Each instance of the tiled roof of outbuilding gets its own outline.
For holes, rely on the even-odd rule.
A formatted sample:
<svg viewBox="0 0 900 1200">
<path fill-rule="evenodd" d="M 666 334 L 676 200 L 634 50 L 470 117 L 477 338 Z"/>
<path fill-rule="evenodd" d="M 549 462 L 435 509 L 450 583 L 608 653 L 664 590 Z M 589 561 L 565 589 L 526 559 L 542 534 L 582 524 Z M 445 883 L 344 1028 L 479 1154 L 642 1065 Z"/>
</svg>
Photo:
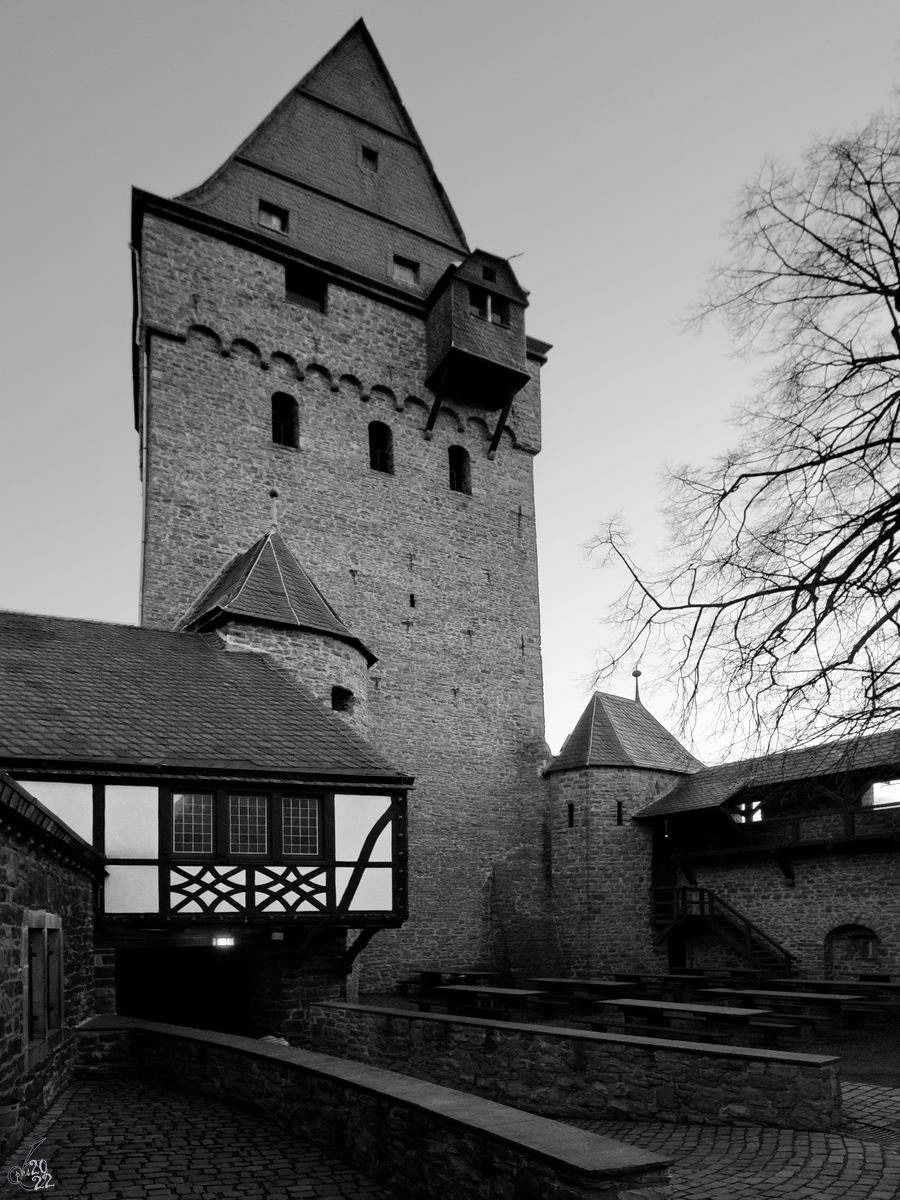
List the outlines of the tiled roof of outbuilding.
<svg viewBox="0 0 900 1200">
<path fill-rule="evenodd" d="M 606 693 L 595 693 L 557 757 L 552 762 L 545 773 L 550 773 L 587 767 L 620 766 L 685 773 L 699 770 L 702 765 L 639 702 Z"/>
<path fill-rule="evenodd" d="M 190 631 L 211 628 L 229 616 L 328 633 L 355 646 L 364 654 L 370 667 L 378 659 L 347 628 L 296 559 L 278 532 L 274 530 L 259 539 L 250 549 L 231 560 L 200 597 L 182 623 L 182 628 Z"/>
<path fill-rule="evenodd" d="M 717 807 L 746 788 L 763 787 L 800 780 L 859 772 L 890 779 L 900 774 L 900 730 L 890 730 L 863 737 L 829 743 L 706 767 L 687 778 L 680 780 L 667 792 L 639 811 L 637 817 L 646 818 Z"/>
<path fill-rule="evenodd" d="M 400 780 L 404 778 L 377 751 L 262 653 L 228 651 L 217 637 L 18 613 L 0 613 L 0 762 L 40 759 L 44 762 L 119 765 L 123 770 L 251 772 L 262 774 Z"/>
</svg>

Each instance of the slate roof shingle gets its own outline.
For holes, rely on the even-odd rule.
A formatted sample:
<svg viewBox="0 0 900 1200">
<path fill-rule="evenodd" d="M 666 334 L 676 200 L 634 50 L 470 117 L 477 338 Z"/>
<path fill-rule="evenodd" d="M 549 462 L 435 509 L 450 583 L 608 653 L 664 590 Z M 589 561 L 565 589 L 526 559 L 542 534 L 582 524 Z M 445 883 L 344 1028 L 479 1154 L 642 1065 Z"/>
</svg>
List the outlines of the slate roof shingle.
<svg viewBox="0 0 900 1200">
<path fill-rule="evenodd" d="M 698 770 L 703 766 L 639 702 L 606 693 L 595 693 L 557 756 L 546 769 L 545 774 L 585 767 L 618 766 L 686 773 Z"/>
<path fill-rule="evenodd" d="M 378 659 L 349 630 L 301 566 L 278 532 L 273 530 L 261 538 L 248 550 L 232 559 L 201 595 L 181 624 L 183 629 L 196 631 L 211 628 L 229 617 L 245 618 L 283 626 L 324 632 L 353 645 L 362 652 L 371 667 Z"/>
<path fill-rule="evenodd" d="M 347 777 L 410 782 L 370 745 L 262 653 L 228 651 L 218 637 L 72 619 L 0 612 L 0 762 L 38 759 L 56 763 L 102 764 L 173 772 L 193 770 L 324 777 Z"/>
<path fill-rule="evenodd" d="M 717 807 L 744 789 L 825 776 L 843 775 L 852 772 L 866 772 L 888 778 L 900 775 L 900 730 L 889 730 L 856 739 L 850 739 L 706 767 L 688 778 L 679 780 L 671 789 L 635 814 L 640 819 Z"/>
</svg>

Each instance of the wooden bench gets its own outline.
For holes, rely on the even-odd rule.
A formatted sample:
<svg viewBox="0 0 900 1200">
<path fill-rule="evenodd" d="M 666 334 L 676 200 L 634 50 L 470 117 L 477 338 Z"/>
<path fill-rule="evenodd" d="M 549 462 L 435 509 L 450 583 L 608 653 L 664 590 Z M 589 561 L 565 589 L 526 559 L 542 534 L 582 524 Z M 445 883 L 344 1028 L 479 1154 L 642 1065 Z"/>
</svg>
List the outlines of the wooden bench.
<svg viewBox="0 0 900 1200">
<path fill-rule="evenodd" d="M 415 1001 L 420 1012 L 431 1012 L 433 1008 L 446 1009 L 447 1014 L 451 1016 L 462 1016 L 485 1020 L 496 1020 L 509 1021 L 511 1017 L 511 1010 L 507 1008 L 491 1007 L 459 1003 L 448 1003 L 446 999 L 431 999 Z"/>
<path fill-rule="evenodd" d="M 782 1035 L 789 1036 L 799 1036 L 802 1032 L 800 1020 L 782 1020 L 774 1018 L 751 1018 L 749 1023 L 750 1028 L 762 1032 L 763 1048 L 777 1048 L 780 1044 Z"/>
<path fill-rule="evenodd" d="M 697 1030 L 677 1029 L 670 1026 L 625 1024 L 592 1020 L 588 1023 L 593 1031 L 620 1034 L 628 1036 L 649 1037 L 679 1041 L 709 1042 L 727 1044 L 734 1042 L 734 1033 L 716 1033 L 706 1030 Z"/>
<path fill-rule="evenodd" d="M 844 1019 L 844 1024 L 849 1028 L 855 1028 L 863 1024 L 867 1016 L 873 1016 L 877 1022 L 884 1022 L 888 1020 L 889 1012 L 889 1006 L 881 1002 L 860 1000 L 858 1001 L 845 1001 L 841 1006 L 841 1014 Z"/>
</svg>

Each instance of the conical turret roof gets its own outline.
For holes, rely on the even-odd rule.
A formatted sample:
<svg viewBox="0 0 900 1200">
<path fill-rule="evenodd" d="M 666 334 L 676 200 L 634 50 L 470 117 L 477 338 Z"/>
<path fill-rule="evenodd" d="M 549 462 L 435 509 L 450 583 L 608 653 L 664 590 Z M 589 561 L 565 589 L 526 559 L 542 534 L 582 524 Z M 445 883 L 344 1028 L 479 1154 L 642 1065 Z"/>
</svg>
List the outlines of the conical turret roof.
<svg viewBox="0 0 900 1200">
<path fill-rule="evenodd" d="M 203 593 L 188 614 L 181 627 L 185 632 L 212 628 L 228 619 L 241 618 L 285 627 L 311 630 L 329 634 L 354 646 L 362 652 L 371 666 L 378 659 L 346 626 L 296 559 L 276 529 L 262 537 L 248 550 L 232 559 Z"/>
<path fill-rule="evenodd" d="M 557 756 L 547 769 L 546 773 L 589 767 L 628 767 L 676 772 L 687 774 L 700 770 L 703 764 L 693 757 L 670 732 L 637 701 L 605 693 L 595 693 Z"/>
</svg>

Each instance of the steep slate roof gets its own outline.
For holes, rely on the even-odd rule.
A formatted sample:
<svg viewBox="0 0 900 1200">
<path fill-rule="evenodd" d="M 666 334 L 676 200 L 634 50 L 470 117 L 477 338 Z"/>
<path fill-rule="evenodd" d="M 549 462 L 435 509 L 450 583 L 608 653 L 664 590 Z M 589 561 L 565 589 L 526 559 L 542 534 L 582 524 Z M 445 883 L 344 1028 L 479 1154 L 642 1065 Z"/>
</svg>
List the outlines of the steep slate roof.
<svg viewBox="0 0 900 1200">
<path fill-rule="evenodd" d="M 422 263 L 421 285 L 426 294 L 448 264 L 468 253 L 464 232 L 365 23 L 361 19 L 301 80 L 206 182 L 177 198 L 182 203 L 228 223 L 252 229 L 281 250 L 288 246 L 369 277 L 389 280 L 393 251 Z M 256 203 L 261 199 L 285 208 L 290 214 L 287 233 L 271 232 L 256 223 Z M 360 160 L 363 146 L 378 154 L 377 170 L 367 170 Z"/>
<path fill-rule="evenodd" d="M 606 693 L 595 693 L 557 756 L 544 774 L 587 767 L 621 766 L 683 773 L 697 771 L 702 765 L 639 702 Z"/>
<path fill-rule="evenodd" d="M 363 653 L 370 667 L 378 659 L 346 627 L 293 555 L 278 532 L 273 530 L 261 538 L 248 550 L 232 559 L 197 601 L 182 623 L 181 629 L 188 631 L 210 629 L 230 618 L 244 618 L 282 626 L 324 632 L 353 645 Z"/>
<path fill-rule="evenodd" d="M 639 811 L 636 817 L 647 818 L 717 807 L 746 788 L 764 787 L 794 781 L 859 772 L 884 779 L 900 775 L 900 731 L 891 730 L 859 738 L 834 742 L 792 751 L 786 751 L 705 768 L 685 779 L 679 781 L 667 792 Z"/>
<path fill-rule="evenodd" d="M 218 637 L 17 613 L 0 613 L 0 760 L 9 771 L 15 762 L 38 759 L 47 764 L 92 764 L 155 772 L 230 772 L 326 779 L 331 777 L 404 782 L 404 778 L 378 752 L 263 654 L 227 651 Z"/>
</svg>

